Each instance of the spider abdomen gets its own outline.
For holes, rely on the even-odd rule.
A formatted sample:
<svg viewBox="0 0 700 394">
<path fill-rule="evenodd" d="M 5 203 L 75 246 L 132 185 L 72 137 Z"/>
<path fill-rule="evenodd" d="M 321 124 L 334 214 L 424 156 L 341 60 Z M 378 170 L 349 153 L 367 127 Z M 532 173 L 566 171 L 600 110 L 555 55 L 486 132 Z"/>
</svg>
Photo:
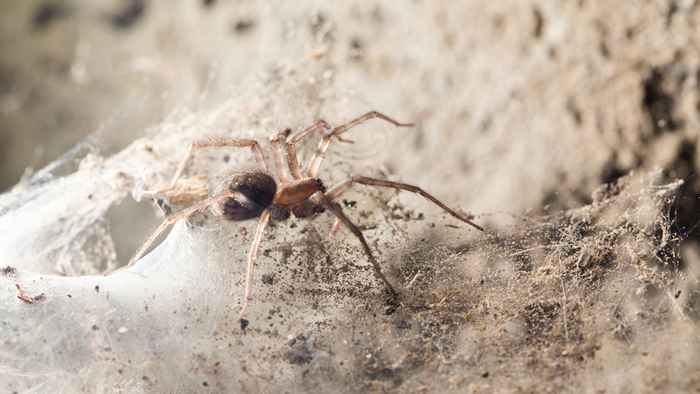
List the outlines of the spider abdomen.
<svg viewBox="0 0 700 394">
<path fill-rule="evenodd" d="M 277 185 L 273 178 L 267 173 L 260 171 L 248 171 L 234 174 L 226 186 L 229 192 L 235 194 L 231 197 L 227 198 L 218 204 L 216 211 L 226 219 L 234 221 L 240 221 L 254 218 L 259 216 L 265 209 L 271 205 L 277 190 Z"/>
</svg>

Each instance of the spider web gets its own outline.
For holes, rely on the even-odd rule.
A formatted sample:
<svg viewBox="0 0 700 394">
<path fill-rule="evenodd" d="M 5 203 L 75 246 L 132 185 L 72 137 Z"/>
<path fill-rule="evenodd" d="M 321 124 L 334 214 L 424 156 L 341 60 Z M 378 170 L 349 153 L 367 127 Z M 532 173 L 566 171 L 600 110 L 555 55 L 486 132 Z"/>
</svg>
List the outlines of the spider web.
<svg viewBox="0 0 700 394">
<path fill-rule="evenodd" d="M 599 191 L 591 205 L 545 217 L 485 214 L 478 219 L 491 225 L 488 236 L 457 226 L 443 215 L 423 218 L 408 211 L 402 198 L 355 192 L 356 206 L 346 206 L 349 215 L 359 222 L 389 277 L 403 290 L 402 307 L 397 311 L 387 301 L 355 239 L 343 233 L 333 238 L 326 237 L 332 221 L 326 216 L 312 222 L 292 221 L 271 225 L 262 245 L 249 314 L 250 326 L 244 334 L 237 323 L 247 252 L 256 222 L 229 223 L 207 218 L 178 222 L 164 240 L 131 269 L 101 276 L 129 258 L 120 254 L 125 237 L 142 240 L 159 219 L 147 202 L 133 203 L 132 195 L 170 176 L 191 140 L 233 129 L 238 137 L 264 138 L 283 127 L 303 127 L 319 117 L 344 120 L 370 109 L 330 92 L 343 91 L 330 81 L 314 79 L 283 66 L 249 82 L 236 98 L 202 111 L 179 111 L 120 152 L 108 157 L 100 156 L 95 140 L 86 141 L 53 165 L 33 176 L 0 198 L 0 297 L 3 341 L 0 347 L 0 381 L 6 391 L 61 392 L 125 391 L 130 392 L 194 392 L 204 389 L 221 392 L 308 391 L 356 392 L 376 386 L 389 388 L 432 379 L 448 356 L 458 367 L 446 372 L 450 377 L 479 379 L 477 348 L 507 354 L 525 364 L 528 352 L 546 341 L 558 351 L 586 352 L 572 346 L 585 334 L 605 336 L 610 315 L 621 340 L 653 341 L 652 331 L 636 313 L 639 309 L 658 318 L 669 315 L 686 322 L 696 318 L 689 299 L 674 297 L 676 287 L 692 295 L 695 283 L 679 274 L 678 239 L 672 235 L 669 213 L 681 182 L 667 182 L 659 172 L 630 176 Z M 207 153 L 196 158 L 194 170 L 214 182 L 227 168 L 250 164 L 249 152 Z M 340 180 L 356 169 L 328 161 L 322 168 L 323 179 Z M 684 325 L 667 328 L 663 335 L 681 338 L 691 349 L 699 346 Z M 28 305 L 17 299 L 16 282 L 38 301 Z M 698 362 L 687 351 L 683 362 Z M 313 66 L 298 67 L 314 74 Z"/>
<path fill-rule="evenodd" d="M 0 198 L 0 254 L 2 262 L 0 312 L 5 317 L 2 330 L 8 340 L 0 347 L 0 376 L 7 389 L 43 391 L 58 386 L 65 392 L 79 392 L 85 387 L 105 387 L 132 392 L 146 391 L 155 386 L 168 391 L 199 388 L 220 381 L 221 389 L 233 390 L 238 376 L 262 376 L 276 369 L 275 388 L 292 381 L 294 363 L 284 369 L 272 368 L 274 361 L 244 356 L 264 347 L 280 347 L 278 337 L 306 331 L 328 321 L 336 308 L 360 289 L 381 295 L 381 287 L 375 283 L 369 266 L 352 239 L 321 241 L 332 222 L 324 218 L 312 224 L 307 222 L 275 224 L 269 229 L 259 262 L 247 336 L 241 336 L 237 315 L 240 304 L 245 257 L 256 222 L 225 223 L 208 218 L 179 222 L 161 244 L 129 270 L 102 276 L 123 264 L 134 250 L 134 239 L 144 239 L 159 219 L 147 201 L 135 203 L 143 190 L 168 180 L 191 140 L 235 130 L 235 137 L 263 139 L 283 127 L 301 128 L 319 117 L 344 120 L 369 109 L 338 99 L 328 81 L 314 81 L 281 67 L 245 83 L 239 97 L 202 112 L 179 110 L 159 125 L 147 131 L 146 136 L 109 157 L 100 156 L 98 138 L 89 138 L 51 165 L 28 178 Z M 204 152 L 195 158 L 192 172 L 211 180 L 210 189 L 229 168 L 244 168 L 252 163 L 247 151 Z M 324 177 L 341 180 L 348 176 L 330 162 L 321 169 Z M 38 300 L 33 305 L 18 301 L 15 284 Z M 131 245 L 122 256 L 117 253 L 125 242 Z"/>
</svg>

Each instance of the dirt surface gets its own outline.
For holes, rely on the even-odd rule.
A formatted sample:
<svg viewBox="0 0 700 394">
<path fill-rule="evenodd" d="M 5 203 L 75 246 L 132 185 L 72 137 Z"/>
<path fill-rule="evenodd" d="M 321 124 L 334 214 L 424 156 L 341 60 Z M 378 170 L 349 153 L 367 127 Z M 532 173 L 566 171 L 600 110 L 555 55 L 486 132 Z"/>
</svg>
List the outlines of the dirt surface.
<svg viewBox="0 0 700 394">
<path fill-rule="evenodd" d="M 695 392 L 700 390 L 700 248 L 697 159 L 700 118 L 700 3 L 690 0 L 619 2 L 514 0 L 510 1 L 306 2 L 292 4 L 210 1 L 30 1 L 10 2 L 0 17 L 0 64 L 0 189 L 0 245 L 2 330 L 16 335 L 0 344 L 0 384 L 5 390 L 44 392 L 61 379 L 69 393 L 107 387 L 122 391 L 365 392 Z M 274 225 L 263 248 L 250 326 L 245 336 L 236 324 L 243 262 L 255 225 L 220 224 L 210 214 L 179 225 L 136 270 L 98 280 L 92 275 L 123 265 L 160 218 L 157 209 L 132 197 L 167 180 L 191 140 L 211 135 L 264 138 L 285 127 L 298 129 L 321 117 L 336 125 L 372 108 L 418 125 L 410 130 L 372 122 L 348 137 L 356 143 L 335 145 L 321 175 L 329 185 L 357 173 L 418 184 L 456 208 L 472 213 L 488 233 L 474 232 L 414 195 L 362 189 L 349 195 L 343 205 L 370 240 L 390 279 L 403 290 L 399 306 L 390 305 L 355 240 L 347 233 L 328 239 L 329 218 Z M 227 170 L 251 163 L 247 152 L 202 154 L 187 179 L 207 188 Z M 30 305 L 17 300 L 16 281 L 30 295 L 45 294 L 42 300 Z M 306 158 L 314 143 L 301 149 Z M 79 344 L 65 338 L 89 338 Z"/>
</svg>

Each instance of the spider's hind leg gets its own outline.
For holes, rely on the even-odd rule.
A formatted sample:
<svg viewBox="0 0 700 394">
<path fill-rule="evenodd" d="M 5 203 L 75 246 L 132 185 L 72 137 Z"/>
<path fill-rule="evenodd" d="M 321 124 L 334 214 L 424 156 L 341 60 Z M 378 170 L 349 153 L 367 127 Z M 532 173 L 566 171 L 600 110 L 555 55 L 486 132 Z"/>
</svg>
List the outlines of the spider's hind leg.
<svg viewBox="0 0 700 394">
<path fill-rule="evenodd" d="M 223 199 L 231 197 L 229 193 L 224 193 L 224 194 L 209 198 L 169 216 L 163 221 L 149 237 L 130 260 L 126 267 L 131 267 L 149 250 L 151 246 L 158 238 L 165 231 L 172 225 L 181 219 L 187 218 L 195 213 L 203 210 Z"/>
</svg>

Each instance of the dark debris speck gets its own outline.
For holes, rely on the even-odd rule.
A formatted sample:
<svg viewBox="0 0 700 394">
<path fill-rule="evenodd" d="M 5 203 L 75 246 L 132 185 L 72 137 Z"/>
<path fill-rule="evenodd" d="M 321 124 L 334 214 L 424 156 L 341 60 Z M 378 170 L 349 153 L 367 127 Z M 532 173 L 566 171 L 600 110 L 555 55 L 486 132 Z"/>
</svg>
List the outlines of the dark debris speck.
<svg viewBox="0 0 700 394">
<path fill-rule="evenodd" d="M 32 17 L 31 23 L 32 27 L 35 31 L 44 31 L 54 22 L 70 15 L 71 10 L 67 5 L 62 2 L 54 1 L 47 2 L 44 2 L 37 7 Z"/>
<path fill-rule="evenodd" d="M 251 19 L 243 19 L 236 21 L 233 25 L 233 32 L 237 34 L 245 34 L 250 32 L 255 26 L 255 21 Z"/>
<path fill-rule="evenodd" d="M 146 8 L 146 4 L 145 0 L 126 0 L 125 5 L 121 10 L 111 16 L 110 20 L 112 25 L 116 29 L 127 29 L 133 27 L 144 15 Z"/>
<path fill-rule="evenodd" d="M 287 352 L 286 357 L 290 364 L 300 365 L 309 363 L 313 358 L 313 340 L 301 334 L 290 340 L 288 344 L 290 348 Z"/>
<path fill-rule="evenodd" d="M 272 274 L 263 274 L 262 277 L 262 283 L 268 285 L 273 285 L 274 283 L 274 275 Z"/>
<path fill-rule="evenodd" d="M 400 303 L 398 299 L 398 296 L 394 294 L 390 294 L 388 299 L 386 301 L 384 312 L 385 315 L 390 315 L 396 312 L 400 305 Z"/>
<path fill-rule="evenodd" d="M 401 319 L 396 325 L 397 328 L 400 329 L 409 329 L 411 326 L 411 324 L 406 320 Z"/>
<path fill-rule="evenodd" d="M 16 268 L 13 267 L 8 265 L 1 269 L 0 268 L 0 273 L 5 276 L 12 276 L 16 275 Z"/>
</svg>

